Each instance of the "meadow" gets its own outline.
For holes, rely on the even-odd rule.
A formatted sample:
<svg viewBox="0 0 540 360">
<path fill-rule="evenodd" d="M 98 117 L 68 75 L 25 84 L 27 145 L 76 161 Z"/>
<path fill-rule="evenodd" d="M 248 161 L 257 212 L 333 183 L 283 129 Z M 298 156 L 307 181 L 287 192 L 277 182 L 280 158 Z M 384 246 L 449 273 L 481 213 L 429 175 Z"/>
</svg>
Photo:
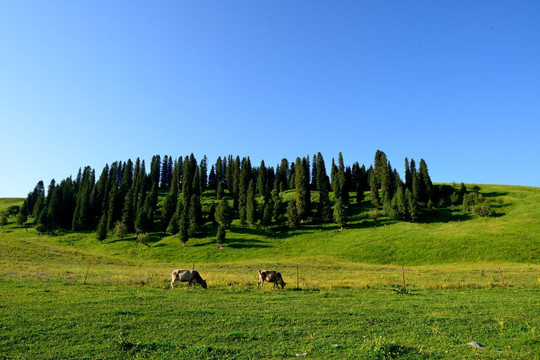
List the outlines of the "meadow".
<svg viewBox="0 0 540 360">
<path fill-rule="evenodd" d="M 247 359 L 300 357 L 328 359 L 446 358 L 539 359 L 537 334 L 540 323 L 540 256 L 540 188 L 481 185 L 482 194 L 493 199 L 494 216 L 485 218 L 456 211 L 424 215 L 424 221 L 416 223 L 395 221 L 383 218 L 374 220 L 361 210 L 342 231 L 331 225 L 303 225 L 299 230 L 270 233 L 260 228 L 242 228 L 234 223 L 227 235 L 225 249 L 219 250 L 211 229 L 198 238 L 191 238 L 184 248 L 178 238 L 160 233 L 149 234 L 146 244 L 140 244 L 133 235 L 121 239 L 111 236 L 102 245 L 92 233 L 57 232 L 53 235 L 40 235 L 32 228 L 20 228 L 11 220 L 0 232 L 0 358 L 106 358 Z M 169 289 L 170 269 L 193 267 L 208 281 L 209 289 L 187 290 L 183 284 L 173 291 Z M 257 272 L 259 268 L 278 269 L 288 284 L 285 290 L 257 289 Z M 0 199 L 0 210 L 23 202 L 19 199 Z M 467 343 L 475 341 L 483 345 L 485 349 L 475 349 Z M 403 287 L 404 269 L 406 292 Z"/>
</svg>

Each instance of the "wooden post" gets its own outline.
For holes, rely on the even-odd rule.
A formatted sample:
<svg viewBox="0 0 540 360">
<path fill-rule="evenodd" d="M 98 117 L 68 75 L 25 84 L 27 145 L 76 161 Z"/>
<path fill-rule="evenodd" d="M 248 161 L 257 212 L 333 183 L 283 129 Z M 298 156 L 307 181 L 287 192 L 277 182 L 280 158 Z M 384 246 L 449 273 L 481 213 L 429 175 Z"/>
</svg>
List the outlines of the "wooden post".
<svg viewBox="0 0 540 360">
<path fill-rule="evenodd" d="M 297 277 L 296 275 L 297 281 L 297 287 L 295 288 L 299 289 L 299 273 L 298 266 L 296 266 L 296 273 Z"/>
<path fill-rule="evenodd" d="M 84 286 L 86 283 L 88 274 L 89 270 L 89 269 L 91 262 L 89 262 L 87 268 L 86 275 L 85 273 L 85 278 L 83 284 Z"/>
<path fill-rule="evenodd" d="M 402 274 L 403 288 L 406 289 L 405 277 L 404 272 L 404 268 L 402 265 Z"/>
<path fill-rule="evenodd" d="M 505 289 L 505 285 L 503 276 L 500 266 L 498 268 L 502 283 L 504 289 Z"/>
<path fill-rule="evenodd" d="M 195 267 L 195 266 L 194 264 L 192 267 L 193 271 Z"/>
</svg>

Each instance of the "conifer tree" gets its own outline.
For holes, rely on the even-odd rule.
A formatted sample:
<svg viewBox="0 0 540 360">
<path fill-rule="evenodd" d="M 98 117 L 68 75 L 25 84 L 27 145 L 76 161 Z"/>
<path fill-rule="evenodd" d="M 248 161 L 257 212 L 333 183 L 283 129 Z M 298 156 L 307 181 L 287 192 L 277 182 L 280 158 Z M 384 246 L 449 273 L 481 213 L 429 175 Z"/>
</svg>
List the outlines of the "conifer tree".
<svg viewBox="0 0 540 360">
<path fill-rule="evenodd" d="M 168 155 L 165 155 L 163 159 L 162 165 L 161 168 L 161 187 L 164 189 L 168 189 L 170 185 L 168 181 L 168 177 L 169 169 L 168 170 L 169 164 L 169 159 Z"/>
<path fill-rule="evenodd" d="M 274 189 L 273 189 L 271 193 L 272 205 L 272 215 L 275 221 L 279 223 L 282 213 L 282 202 L 279 190 L 278 191 L 279 185 L 277 182 L 276 185 Z"/>
<path fill-rule="evenodd" d="M 190 224 L 189 217 L 189 210 L 184 207 L 184 211 L 182 211 L 182 213 L 180 217 L 180 239 L 182 242 L 185 247 L 187 245 L 186 244 L 189 239 L 189 228 Z"/>
<path fill-rule="evenodd" d="M 108 199 L 109 197 L 108 218 L 107 223 L 107 227 L 110 231 L 114 228 L 116 221 L 118 221 L 120 217 L 119 205 L 118 196 L 118 188 L 114 185 L 111 190 Z"/>
<path fill-rule="evenodd" d="M 338 226 L 342 229 L 345 225 L 347 221 L 346 213 L 345 211 L 345 207 L 342 200 L 338 198 L 334 207 L 334 211 L 333 216 L 334 214 L 334 220 Z"/>
<path fill-rule="evenodd" d="M 396 203 L 397 213 L 400 218 L 404 220 L 409 217 L 408 216 L 408 205 L 406 197 L 406 190 L 405 191 L 403 185 L 399 186 L 398 187 L 395 195 L 396 201 Z"/>
<path fill-rule="evenodd" d="M 288 182 L 289 176 L 290 178 L 289 169 L 289 164 L 287 159 L 283 158 L 281 161 L 279 168 L 279 174 L 278 172 L 277 176 L 279 179 L 279 192 L 283 192 L 289 189 Z"/>
<path fill-rule="evenodd" d="M 296 206 L 296 202 L 294 200 L 290 200 L 288 204 L 287 209 L 287 222 L 290 229 L 295 229 L 297 228 L 299 223 L 298 214 Z"/>
<path fill-rule="evenodd" d="M 231 225 L 233 218 L 233 210 L 229 205 L 228 201 L 224 200 L 221 200 L 218 205 L 216 209 L 215 216 L 216 220 L 221 226 L 228 227 Z"/>
<path fill-rule="evenodd" d="M 302 160 L 298 157 L 296 160 L 295 171 L 295 185 L 296 203 L 296 207 L 298 214 L 299 220 L 305 220 L 308 215 L 308 210 L 306 201 L 307 191 L 306 186 L 305 169 L 302 164 Z"/>
<path fill-rule="evenodd" d="M 193 194 L 191 199 L 189 211 L 189 236 L 192 237 L 198 235 L 199 229 L 202 224 L 202 212 L 200 200 L 199 196 Z"/>
<path fill-rule="evenodd" d="M 259 195 L 263 196 L 265 203 L 269 200 L 268 197 L 269 194 L 268 183 L 267 171 L 264 160 L 262 160 L 259 169 L 259 174 L 257 178 L 256 190 Z"/>
<path fill-rule="evenodd" d="M 271 202 L 268 202 L 264 207 L 263 216 L 261 220 L 261 223 L 263 227 L 266 227 L 271 225 L 272 219 L 272 211 L 273 213 Z"/>
<path fill-rule="evenodd" d="M 420 202 L 428 202 L 431 198 L 432 200 L 433 187 L 428 171 L 427 164 L 424 159 L 421 159 L 420 164 L 419 170 L 421 187 L 423 188 L 422 194 L 422 198 L 418 198 Z"/>
<path fill-rule="evenodd" d="M 97 229 L 97 234 L 98 240 L 99 240 L 101 244 L 107 237 L 107 216 L 105 213 L 101 216 Z"/>
<path fill-rule="evenodd" d="M 409 166 L 409 163 L 408 158 L 405 158 L 405 184 L 408 189 L 412 190 L 412 175 L 411 170 Z"/>
<path fill-rule="evenodd" d="M 248 190 L 247 195 L 246 211 L 247 223 L 252 226 L 256 223 L 257 219 L 256 209 L 257 205 L 255 197 L 255 186 L 252 178 L 249 182 Z"/>
<path fill-rule="evenodd" d="M 208 178 L 208 185 L 209 189 L 214 190 L 216 190 L 217 182 L 215 170 L 214 164 L 213 166 L 212 164 L 211 169 Z"/>
<path fill-rule="evenodd" d="M 370 195 L 371 199 L 371 203 L 377 208 L 380 206 L 380 200 L 379 196 L 377 183 L 375 171 L 370 171 L 369 173 Z"/>
<path fill-rule="evenodd" d="M 159 155 L 156 155 L 152 157 L 152 159 L 150 169 L 150 180 L 151 184 L 150 186 L 153 184 L 157 184 L 158 188 L 160 184 L 161 166 L 161 159 Z"/>
<path fill-rule="evenodd" d="M 414 194 L 409 190 L 408 189 L 405 191 L 405 195 L 407 202 L 409 219 L 410 218 L 413 222 L 417 220 L 418 216 L 419 209 L 418 208 L 418 203 L 417 199 Z"/>
<path fill-rule="evenodd" d="M 223 225 L 219 225 L 217 232 L 217 234 L 216 239 L 219 245 L 219 248 L 222 249 L 225 242 L 226 234 L 226 229 Z"/>
<path fill-rule="evenodd" d="M 233 177 L 232 188 L 233 204 L 233 208 L 235 212 L 239 212 L 239 203 L 240 189 L 241 169 L 240 164 L 240 160 L 239 156 L 237 156 L 234 162 L 233 167 Z"/>
<path fill-rule="evenodd" d="M 135 224 L 135 214 L 136 216 L 135 207 L 134 190 L 132 187 L 127 193 L 122 214 L 122 223 L 126 226 L 128 233 L 134 233 L 135 229 L 134 222 Z"/>
<path fill-rule="evenodd" d="M 195 171 L 193 179 L 192 190 L 192 194 L 200 198 L 202 193 L 202 184 L 200 174 L 199 167 L 195 167 Z"/>
<path fill-rule="evenodd" d="M 204 154 L 203 158 L 200 163 L 199 168 L 200 185 L 201 191 L 202 191 L 206 190 L 208 182 L 208 162 L 206 154 L 205 156 Z"/>
</svg>

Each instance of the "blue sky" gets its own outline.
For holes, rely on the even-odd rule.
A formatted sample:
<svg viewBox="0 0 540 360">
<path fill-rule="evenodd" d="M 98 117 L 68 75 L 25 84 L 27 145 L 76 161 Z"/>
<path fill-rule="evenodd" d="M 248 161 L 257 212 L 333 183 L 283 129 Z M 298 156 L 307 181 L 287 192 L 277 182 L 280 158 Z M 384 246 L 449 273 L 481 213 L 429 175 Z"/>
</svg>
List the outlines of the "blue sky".
<svg viewBox="0 0 540 360">
<path fill-rule="evenodd" d="M 178 157 L 193 153 L 199 161 L 205 153 L 212 164 L 219 155 L 250 156 L 254 166 L 264 159 L 267 165 L 321 152 L 328 163 L 342 151 L 346 163 L 372 164 L 376 149 L 384 150 L 393 166 L 403 173 L 405 157 L 426 160 L 433 181 L 540 186 L 540 1 L 157 1 L 6 1 L 0 3 L 0 120 L 1 124 L 0 197 L 24 197 L 40 181 L 60 180 L 77 173 L 79 167 L 90 165 L 99 173 L 107 162 L 140 158 L 148 162 L 154 154 Z"/>
</svg>

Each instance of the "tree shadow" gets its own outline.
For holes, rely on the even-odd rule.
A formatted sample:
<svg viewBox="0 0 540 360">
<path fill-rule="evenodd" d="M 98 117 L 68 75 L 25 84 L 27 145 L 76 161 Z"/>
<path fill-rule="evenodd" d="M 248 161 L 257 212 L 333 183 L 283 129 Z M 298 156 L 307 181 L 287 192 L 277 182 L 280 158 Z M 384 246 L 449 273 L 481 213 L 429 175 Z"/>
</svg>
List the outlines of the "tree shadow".
<svg viewBox="0 0 540 360">
<path fill-rule="evenodd" d="M 261 248 L 269 248 L 270 246 L 263 243 L 262 241 L 253 239 L 231 238 L 225 240 L 225 246 L 230 248 L 237 249 Z"/>
</svg>

